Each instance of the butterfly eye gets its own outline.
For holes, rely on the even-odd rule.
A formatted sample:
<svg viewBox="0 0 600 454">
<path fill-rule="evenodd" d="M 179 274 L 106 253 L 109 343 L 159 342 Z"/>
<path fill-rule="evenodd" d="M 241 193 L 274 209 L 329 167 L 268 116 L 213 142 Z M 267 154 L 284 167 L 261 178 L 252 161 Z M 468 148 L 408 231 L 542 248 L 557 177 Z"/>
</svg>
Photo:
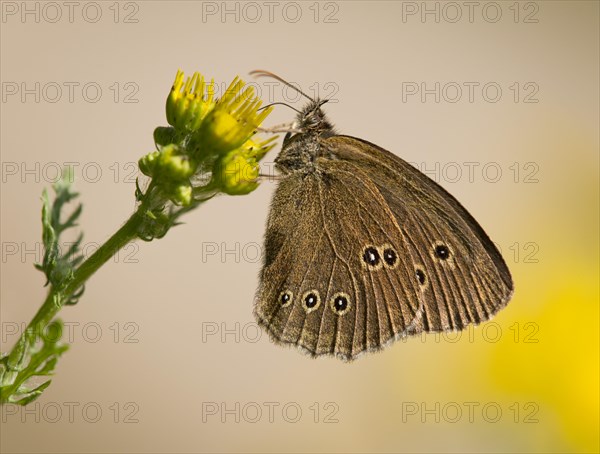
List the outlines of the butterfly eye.
<svg viewBox="0 0 600 454">
<path fill-rule="evenodd" d="M 450 251 L 448 247 L 446 245 L 442 244 L 438 244 L 435 248 L 435 255 L 440 259 L 444 260 L 448 259 L 450 255 Z"/>
<path fill-rule="evenodd" d="M 290 305 L 293 299 L 293 294 L 290 290 L 281 292 L 279 299 L 280 303 L 281 303 L 281 307 L 286 307 Z"/>
<path fill-rule="evenodd" d="M 330 306 L 333 312 L 337 315 L 342 315 L 346 313 L 350 309 L 349 297 L 347 294 L 340 292 L 334 295 L 330 301 Z"/>
<path fill-rule="evenodd" d="M 305 310 L 309 313 L 317 309 L 320 304 L 320 297 L 318 292 L 314 290 L 310 290 L 304 294 L 302 299 Z"/>
<path fill-rule="evenodd" d="M 380 263 L 380 259 L 381 261 L 380 255 L 378 251 L 375 247 L 370 246 L 366 248 L 365 249 L 363 255 L 363 259 L 366 264 L 371 267 L 377 267 Z"/>
<path fill-rule="evenodd" d="M 386 246 L 383 251 L 383 257 L 384 261 L 388 266 L 388 267 L 392 268 L 396 265 L 398 257 L 394 249 L 388 246 Z"/>
<path fill-rule="evenodd" d="M 417 279 L 421 285 L 424 285 L 426 281 L 426 278 L 424 272 L 420 269 L 416 269 L 415 273 L 417 278 Z"/>
</svg>

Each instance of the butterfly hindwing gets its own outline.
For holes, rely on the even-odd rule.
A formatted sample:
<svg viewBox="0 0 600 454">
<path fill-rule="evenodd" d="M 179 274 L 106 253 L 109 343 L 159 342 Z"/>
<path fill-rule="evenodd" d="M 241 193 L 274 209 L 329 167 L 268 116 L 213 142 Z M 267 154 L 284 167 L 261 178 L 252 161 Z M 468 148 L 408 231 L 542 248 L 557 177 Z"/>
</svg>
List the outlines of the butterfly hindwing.
<svg viewBox="0 0 600 454">
<path fill-rule="evenodd" d="M 377 349 L 418 326 L 422 305 L 410 250 L 410 244 L 404 236 L 396 219 L 375 185 L 365 173 L 343 163 L 332 165 L 326 158 L 317 163 L 319 172 L 292 174 L 283 179 L 275 192 L 265 238 L 266 257 L 256 301 L 255 316 L 276 342 L 296 345 L 313 355 L 331 354 L 351 360 L 361 352 Z M 314 307 L 307 308 L 307 299 L 313 296 L 316 300 Z"/>
</svg>

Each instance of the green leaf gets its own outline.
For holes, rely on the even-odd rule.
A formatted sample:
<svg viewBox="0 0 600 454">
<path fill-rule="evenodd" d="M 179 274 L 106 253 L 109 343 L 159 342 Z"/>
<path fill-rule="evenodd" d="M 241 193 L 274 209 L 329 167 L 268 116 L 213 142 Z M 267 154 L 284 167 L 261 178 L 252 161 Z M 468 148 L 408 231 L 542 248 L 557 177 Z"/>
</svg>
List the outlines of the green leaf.
<svg viewBox="0 0 600 454">
<path fill-rule="evenodd" d="M 76 198 L 78 194 L 72 191 L 73 173 L 71 168 L 67 167 L 64 171 L 62 178 L 53 185 L 55 196 L 51 203 L 46 189 L 42 195 L 42 236 L 44 247 L 44 256 L 42 264 L 36 264 L 35 268 L 43 272 L 46 277 L 46 285 L 50 284 L 57 289 L 63 289 L 72 279 L 75 268 L 82 262 L 83 258 L 80 248 L 83 237 L 81 233 L 75 242 L 65 251 L 61 251 L 59 246 L 62 234 L 69 229 L 77 226 L 77 222 L 81 215 L 83 207 L 80 203 L 67 217 L 65 222 L 61 222 L 62 215 L 67 204 Z"/>
<path fill-rule="evenodd" d="M 158 149 L 160 145 L 161 146 L 165 146 L 169 144 L 176 143 L 180 140 L 179 136 L 175 128 L 171 127 L 158 127 L 154 130 L 153 137 Z"/>
<path fill-rule="evenodd" d="M 51 383 L 51 380 L 48 380 L 36 388 L 32 390 L 27 393 L 20 394 L 26 396 L 22 398 L 13 402 L 18 405 L 24 406 L 36 400 L 42 393 Z"/>
<path fill-rule="evenodd" d="M 43 367 L 36 372 L 36 375 L 40 376 L 44 376 L 51 375 L 54 370 L 58 360 L 59 355 L 56 355 L 52 357 L 47 361 L 46 362 Z"/>
<path fill-rule="evenodd" d="M 80 203 L 77 207 L 69 217 L 65 223 L 61 224 L 61 231 L 65 229 L 77 226 L 76 222 L 81 214 L 83 206 Z"/>
<path fill-rule="evenodd" d="M 0 403 L 12 402 L 21 405 L 25 405 L 36 399 L 50 384 L 50 379 L 32 389 L 28 385 L 33 378 L 52 375 L 57 363 L 58 359 L 69 347 L 61 342 L 63 327 L 62 322 L 58 319 L 54 319 L 40 335 L 36 336 L 32 333 L 22 337 L 9 356 L 0 358 L 0 364 L 5 368 L 0 387 Z"/>
</svg>

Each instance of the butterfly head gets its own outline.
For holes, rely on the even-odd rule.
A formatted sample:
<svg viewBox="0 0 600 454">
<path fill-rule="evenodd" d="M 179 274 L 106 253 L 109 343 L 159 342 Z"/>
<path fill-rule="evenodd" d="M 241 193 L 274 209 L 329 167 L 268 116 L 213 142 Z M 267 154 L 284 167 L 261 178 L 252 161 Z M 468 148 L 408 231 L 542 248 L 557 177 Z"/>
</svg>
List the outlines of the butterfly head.
<svg viewBox="0 0 600 454">
<path fill-rule="evenodd" d="M 318 134 L 331 131 L 333 130 L 333 125 L 328 120 L 325 114 L 321 108 L 328 100 L 315 99 L 311 101 L 298 113 L 297 120 L 297 127 L 304 133 L 316 133 Z"/>
<path fill-rule="evenodd" d="M 286 135 L 280 152 L 275 160 L 276 167 L 285 174 L 297 171 L 306 172 L 315 172 L 315 162 L 321 152 L 321 141 L 326 138 L 335 135 L 334 129 L 321 108 L 328 100 L 313 99 L 297 87 L 271 72 L 262 70 L 255 70 L 250 73 L 257 77 L 270 77 L 294 90 L 310 101 L 300 110 L 286 104 L 285 105 L 298 113 L 292 128 Z M 275 104 L 285 104 L 283 103 L 271 103 Z"/>
<path fill-rule="evenodd" d="M 282 173 L 290 173 L 295 171 L 310 172 L 315 170 L 315 161 L 321 154 L 321 144 L 323 139 L 335 135 L 333 126 L 328 120 L 321 107 L 328 100 L 317 100 L 312 100 L 299 112 L 293 127 L 295 131 L 289 132 L 284 139 L 282 149 L 275 160 L 276 166 Z"/>
</svg>

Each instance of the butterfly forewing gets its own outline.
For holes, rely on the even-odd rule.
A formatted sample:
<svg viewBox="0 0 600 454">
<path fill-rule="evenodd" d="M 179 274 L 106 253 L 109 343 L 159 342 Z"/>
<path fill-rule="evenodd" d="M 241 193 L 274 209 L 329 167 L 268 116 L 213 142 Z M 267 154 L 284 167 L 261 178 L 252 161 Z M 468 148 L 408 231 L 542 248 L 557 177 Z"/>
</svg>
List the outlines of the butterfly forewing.
<svg viewBox="0 0 600 454">
<path fill-rule="evenodd" d="M 404 236 L 409 242 L 410 259 L 414 264 L 420 286 L 420 294 L 424 303 L 424 312 L 410 332 L 455 330 L 464 328 L 468 323 L 478 323 L 491 317 L 506 304 L 512 294 L 513 286 L 509 271 L 498 250 L 483 230 L 461 204 L 436 183 L 401 159 L 383 149 L 363 140 L 344 136 L 335 136 L 323 142 L 333 156 L 367 173 L 396 219 Z"/>
</svg>

